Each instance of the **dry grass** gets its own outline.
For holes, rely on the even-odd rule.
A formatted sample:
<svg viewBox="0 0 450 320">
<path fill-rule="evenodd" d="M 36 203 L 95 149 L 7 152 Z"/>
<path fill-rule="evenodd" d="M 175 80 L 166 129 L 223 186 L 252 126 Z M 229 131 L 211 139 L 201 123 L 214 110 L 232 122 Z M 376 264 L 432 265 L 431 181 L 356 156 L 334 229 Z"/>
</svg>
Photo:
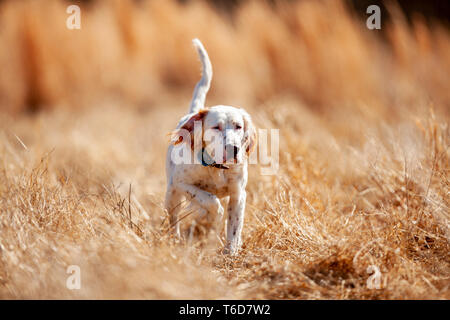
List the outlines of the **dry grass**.
<svg viewBox="0 0 450 320">
<path fill-rule="evenodd" d="M 82 31 L 72 31 L 65 29 L 65 1 L 7 1 L 0 4 L 0 193 L 0 298 L 177 298 L 414 299 L 450 299 L 449 212 L 449 186 L 450 34 L 438 25 L 427 25 L 417 16 L 409 26 L 394 6 L 394 21 L 382 25 L 387 41 L 370 31 L 338 1 L 305 1 L 289 4 L 280 2 L 276 10 L 256 1 L 244 3 L 230 18 L 197 1 L 181 6 L 172 1 L 144 1 L 137 5 L 130 1 L 98 1 L 82 10 Z M 233 258 L 220 254 L 223 237 L 200 227 L 185 241 L 177 242 L 168 235 L 166 214 L 162 208 L 165 181 L 164 164 L 167 135 L 187 108 L 193 87 L 199 75 L 199 65 L 189 41 L 194 37 L 202 39 L 212 59 L 215 75 L 207 104 L 222 103 L 245 106 L 260 128 L 280 128 L 280 170 L 277 176 L 260 176 L 258 166 L 251 166 L 242 252 Z M 79 264 L 82 274 L 82 290 L 66 290 L 66 267 Z M 370 264 L 378 267 L 382 274 L 381 289 L 369 289 L 366 284 Z M 185 234 L 190 234 L 188 218 L 182 224 Z"/>
</svg>

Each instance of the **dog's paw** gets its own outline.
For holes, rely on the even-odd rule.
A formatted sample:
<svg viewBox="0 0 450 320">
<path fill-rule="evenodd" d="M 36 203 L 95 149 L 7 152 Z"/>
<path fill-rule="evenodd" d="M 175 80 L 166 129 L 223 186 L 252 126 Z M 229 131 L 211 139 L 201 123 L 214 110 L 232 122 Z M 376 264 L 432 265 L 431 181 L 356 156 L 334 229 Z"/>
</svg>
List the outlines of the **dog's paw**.
<svg viewBox="0 0 450 320">
<path fill-rule="evenodd" d="M 239 248 L 229 243 L 223 248 L 222 253 L 222 254 L 232 256 L 236 256 L 238 254 Z"/>
</svg>

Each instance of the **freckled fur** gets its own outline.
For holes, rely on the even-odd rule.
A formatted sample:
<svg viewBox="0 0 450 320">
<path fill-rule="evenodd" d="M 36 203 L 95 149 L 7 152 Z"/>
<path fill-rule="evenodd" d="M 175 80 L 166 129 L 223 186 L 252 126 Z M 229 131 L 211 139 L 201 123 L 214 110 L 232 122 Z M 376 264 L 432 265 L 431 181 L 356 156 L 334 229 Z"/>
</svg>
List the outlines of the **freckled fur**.
<svg viewBox="0 0 450 320">
<path fill-rule="evenodd" d="M 248 174 L 248 156 L 254 148 L 256 134 L 249 115 L 243 109 L 221 105 L 205 108 L 204 101 L 211 82 L 212 70 L 208 55 L 199 40 L 195 39 L 194 44 L 198 51 L 203 65 L 203 75 L 195 89 L 189 112 L 179 122 L 176 129 L 182 128 L 192 132 L 194 121 L 202 121 L 204 129 L 219 126 L 227 129 L 225 138 L 226 143 L 240 147 L 236 159 L 236 163 L 228 164 L 228 170 L 197 164 L 176 164 L 172 161 L 171 156 L 174 145 L 169 146 L 166 159 L 167 188 L 165 206 L 170 216 L 170 220 L 174 225 L 174 233 L 179 236 L 178 212 L 180 208 L 179 203 L 185 198 L 201 207 L 201 212 L 206 211 L 210 214 L 222 218 L 224 210 L 220 202 L 220 198 L 229 197 L 227 232 L 227 243 L 224 251 L 231 254 L 236 254 L 241 245 L 241 234 L 243 226 L 246 197 L 246 189 Z M 179 139 L 175 139 L 173 144 L 186 143 Z M 191 153 L 193 148 L 193 140 L 191 140 Z M 236 127 L 238 125 L 242 126 L 242 130 Z M 191 159 L 195 156 L 191 154 Z"/>
</svg>

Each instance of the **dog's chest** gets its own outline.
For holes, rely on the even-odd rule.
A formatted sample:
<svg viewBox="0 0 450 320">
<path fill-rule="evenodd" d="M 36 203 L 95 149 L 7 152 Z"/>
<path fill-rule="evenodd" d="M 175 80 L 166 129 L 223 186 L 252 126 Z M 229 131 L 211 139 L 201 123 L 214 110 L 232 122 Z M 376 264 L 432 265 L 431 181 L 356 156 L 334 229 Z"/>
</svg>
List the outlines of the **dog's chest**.
<svg viewBox="0 0 450 320">
<path fill-rule="evenodd" d="M 229 195 L 244 179 L 243 172 L 244 172 L 241 167 L 232 167 L 229 169 L 223 169 L 198 165 L 183 165 L 175 167 L 174 177 L 175 183 L 185 183 L 196 186 L 200 189 L 211 193 L 219 197 L 224 197 Z"/>
<path fill-rule="evenodd" d="M 197 179 L 195 185 L 201 189 L 212 193 L 219 196 L 224 195 L 228 193 L 228 178 L 223 169 L 213 168 L 204 168 L 203 175 L 202 179 Z"/>
</svg>

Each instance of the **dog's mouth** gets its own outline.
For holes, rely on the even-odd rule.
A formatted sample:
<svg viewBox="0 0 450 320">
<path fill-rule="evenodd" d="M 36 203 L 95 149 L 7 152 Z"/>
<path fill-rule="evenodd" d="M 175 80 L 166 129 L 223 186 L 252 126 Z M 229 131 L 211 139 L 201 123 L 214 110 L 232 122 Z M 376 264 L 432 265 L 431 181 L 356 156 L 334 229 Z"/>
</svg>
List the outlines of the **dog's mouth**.
<svg viewBox="0 0 450 320">
<path fill-rule="evenodd" d="M 222 164 L 226 162 L 226 160 L 224 156 L 223 163 L 216 163 L 216 162 L 213 157 L 210 156 L 207 151 L 203 148 L 199 153 L 199 160 L 200 160 L 202 165 L 205 166 L 209 166 L 221 169 L 229 169 L 229 166 Z"/>
<path fill-rule="evenodd" d="M 210 166 L 221 169 L 229 169 L 229 166 L 222 164 L 218 164 L 216 163 Z"/>
</svg>

